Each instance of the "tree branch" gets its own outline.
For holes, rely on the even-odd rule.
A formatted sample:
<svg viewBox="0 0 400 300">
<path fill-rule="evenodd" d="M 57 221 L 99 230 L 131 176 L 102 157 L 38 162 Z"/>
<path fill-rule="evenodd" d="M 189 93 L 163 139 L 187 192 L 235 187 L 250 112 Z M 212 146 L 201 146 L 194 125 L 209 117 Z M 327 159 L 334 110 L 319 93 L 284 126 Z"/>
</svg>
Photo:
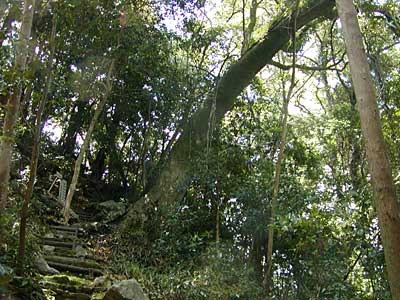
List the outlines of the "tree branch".
<svg viewBox="0 0 400 300">
<path fill-rule="evenodd" d="M 346 67 L 348 63 L 346 61 L 344 67 L 340 69 L 335 68 L 335 66 L 339 65 L 342 61 L 343 60 L 339 60 L 328 66 L 309 66 L 302 64 L 296 64 L 295 67 L 296 68 L 301 70 L 314 71 L 333 70 L 332 71 L 338 70 L 341 71 Z M 276 61 L 272 60 L 268 64 L 279 68 L 283 70 L 289 70 L 294 66 L 290 65 L 286 65 Z"/>
</svg>

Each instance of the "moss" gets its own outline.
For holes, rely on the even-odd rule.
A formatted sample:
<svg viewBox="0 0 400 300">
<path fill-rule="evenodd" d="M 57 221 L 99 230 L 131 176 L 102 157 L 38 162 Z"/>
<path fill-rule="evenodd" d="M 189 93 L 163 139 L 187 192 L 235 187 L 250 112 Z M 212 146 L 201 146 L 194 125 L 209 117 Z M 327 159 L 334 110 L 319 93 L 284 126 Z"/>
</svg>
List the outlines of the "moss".
<svg viewBox="0 0 400 300">
<path fill-rule="evenodd" d="M 93 293 L 91 299 L 92 300 L 100 300 L 104 298 L 106 292 L 95 292 L 97 293 Z"/>
<path fill-rule="evenodd" d="M 42 281 L 45 283 L 48 282 L 62 284 L 86 286 L 90 285 L 91 281 L 78 277 L 71 275 L 61 274 L 57 274 L 59 275 L 52 275 L 44 276 Z"/>
</svg>

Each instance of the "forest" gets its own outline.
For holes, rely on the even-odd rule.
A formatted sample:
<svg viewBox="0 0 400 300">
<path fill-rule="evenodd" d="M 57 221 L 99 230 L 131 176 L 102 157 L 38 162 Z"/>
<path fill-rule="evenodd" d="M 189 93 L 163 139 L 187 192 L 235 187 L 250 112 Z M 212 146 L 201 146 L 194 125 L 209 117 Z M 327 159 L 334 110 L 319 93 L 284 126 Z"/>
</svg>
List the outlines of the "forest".
<svg viewBox="0 0 400 300">
<path fill-rule="evenodd" d="M 396 0 L 0 0 L 0 300 L 177 300 L 192 299 L 231 300 L 236 299 L 261 300 L 347 300 L 400 299 L 400 5 Z"/>
</svg>

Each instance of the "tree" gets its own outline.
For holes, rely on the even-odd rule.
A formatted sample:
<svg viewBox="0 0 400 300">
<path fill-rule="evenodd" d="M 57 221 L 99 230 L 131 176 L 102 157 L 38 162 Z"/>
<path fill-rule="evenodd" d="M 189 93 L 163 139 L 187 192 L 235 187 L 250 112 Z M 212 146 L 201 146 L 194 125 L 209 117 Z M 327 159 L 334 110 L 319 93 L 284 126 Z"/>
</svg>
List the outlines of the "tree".
<svg viewBox="0 0 400 300">
<path fill-rule="evenodd" d="M 202 106 L 193 116 L 190 122 L 186 125 L 182 134 L 172 149 L 169 159 L 164 165 L 158 180 L 146 196 L 136 203 L 131 208 L 126 221 L 128 225 L 131 221 L 142 222 L 144 216 L 145 202 L 155 205 L 159 203 L 170 204 L 182 197 L 185 191 L 185 187 L 190 177 L 190 157 L 197 151 L 201 151 L 206 145 L 210 115 L 214 118 L 215 122 L 219 122 L 224 116 L 234 106 L 236 98 L 241 92 L 254 78 L 259 71 L 272 60 L 273 56 L 289 42 L 293 28 L 293 20 L 287 16 L 280 16 L 271 26 L 264 38 L 243 54 L 237 62 L 231 65 L 217 83 L 216 89 Z M 328 18 L 332 16 L 333 0 L 315 0 L 300 8 L 296 22 L 296 31 L 319 18 Z"/>
<path fill-rule="evenodd" d="M 273 191 L 270 206 L 270 221 L 268 230 L 268 234 L 265 272 L 264 277 L 264 286 L 267 294 L 269 294 L 271 289 L 272 281 L 273 250 L 274 229 L 276 218 L 276 209 L 277 205 L 281 172 L 281 167 L 284 162 L 285 156 L 285 149 L 287 141 L 288 121 L 288 108 L 290 100 L 293 94 L 296 83 L 296 51 L 293 51 L 291 80 L 288 92 L 285 92 L 285 84 L 283 84 L 283 100 L 281 122 L 281 131 L 279 141 L 279 149 L 277 160 L 274 167 L 274 180 Z M 292 17 L 294 21 L 292 41 L 293 43 L 293 48 L 296 49 L 296 23 L 299 1 L 296 1 L 296 6 L 293 12 Z"/>
<path fill-rule="evenodd" d="M 80 149 L 78 157 L 75 162 L 74 172 L 67 195 L 65 202 L 65 205 L 63 213 L 64 215 L 64 222 L 68 223 L 70 216 L 70 208 L 72 200 L 76 187 L 79 177 L 81 165 L 90 143 L 91 137 L 93 133 L 95 127 L 112 90 L 112 83 L 114 68 L 115 60 L 113 59 L 110 64 L 107 75 L 104 94 L 101 98 L 96 108 L 92 119 L 89 126 L 86 136 L 82 145 Z"/>
<path fill-rule="evenodd" d="M 336 3 L 332 0 L 259 0 L 163 1 L 36 1 L 37 10 L 32 23 L 32 43 L 23 77 L 20 116 L 16 127 L 10 175 L 10 199 L 3 219 L 7 225 L 7 244 L 0 251 L 0 264 L 13 262 L 18 248 L 17 270 L 26 271 L 32 256 L 40 246 L 34 236 L 48 229 L 42 223 L 63 217 L 49 193 L 49 176 L 57 172 L 68 178 L 79 188 L 69 202 L 77 211 L 89 214 L 102 223 L 110 213 L 99 209 L 99 203 L 110 200 L 133 206 L 130 217 L 134 218 L 134 209 L 148 218 L 143 227 L 131 223 L 126 232 L 115 226 L 104 239 L 114 272 L 141 279 L 153 299 L 266 299 L 265 282 L 270 283 L 268 298 L 289 300 L 318 299 L 390 299 L 390 291 L 377 217 L 373 209 L 373 191 L 370 185 L 365 152 L 361 146 L 361 130 L 340 23 L 328 10 Z M 396 0 L 362 1 L 359 11 L 371 73 L 379 88 L 379 104 L 383 133 L 387 141 L 394 174 L 399 174 L 400 116 L 398 27 Z M 5 0 L 0 5 L 0 79 L 0 124 L 6 112 L 6 100 L 13 87 L 13 63 L 23 1 Z M 51 30 L 57 17 L 56 49 L 52 60 Z M 106 81 L 112 72 L 112 89 L 107 97 Z M 104 107 L 93 115 L 105 97 Z M 400 175 L 393 180 L 399 189 Z M 108 71 L 113 58 L 113 72 Z M 117 34 L 123 25 L 123 35 Z"/>
<path fill-rule="evenodd" d="M 400 209 L 397 201 L 395 187 L 393 180 L 389 159 L 385 142 L 382 131 L 380 118 L 375 91 L 366 54 L 363 45 L 362 34 L 358 23 L 356 11 L 352 1 L 340 0 L 336 0 L 340 19 L 342 23 L 344 38 L 349 59 L 351 75 L 357 100 L 362 132 L 364 138 L 368 164 L 375 197 L 375 201 L 381 232 L 382 243 L 384 248 L 386 265 L 392 294 L 392 298 L 396 300 L 400 299 L 400 236 L 399 232 L 400 228 Z"/>
<path fill-rule="evenodd" d="M 19 244 L 17 258 L 17 272 L 22 273 L 24 269 L 23 266 L 25 255 L 26 233 L 26 229 L 28 220 L 29 204 L 31 200 L 36 179 L 38 163 L 40 154 L 40 143 L 42 131 L 44 124 L 42 120 L 42 116 L 48 100 L 52 79 L 53 63 L 55 48 L 55 39 L 57 24 L 57 20 L 56 16 L 53 16 L 52 30 L 50 40 L 50 48 L 51 46 L 46 72 L 46 79 L 43 94 L 38 105 L 35 121 L 32 150 L 30 165 L 29 181 L 25 192 L 23 204 L 21 210 L 21 217 L 19 235 Z"/>
<path fill-rule="evenodd" d="M 21 27 L 18 42 L 16 46 L 15 71 L 18 76 L 14 76 L 14 87 L 7 101 L 7 110 L 4 121 L 3 130 L 3 136 L 1 137 L 0 160 L 0 216 L 4 212 L 8 196 L 8 189 L 10 173 L 10 169 L 12 156 L 12 148 L 14 144 L 14 135 L 15 125 L 17 121 L 20 104 L 22 89 L 22 81 L 20 76 L 22 76 L 25 69 L 29 47 L 29 41 L 31 34 L 32 24 L 35 7 L 35 0 L 25 0 L 24 5 Z"/>
</svg>

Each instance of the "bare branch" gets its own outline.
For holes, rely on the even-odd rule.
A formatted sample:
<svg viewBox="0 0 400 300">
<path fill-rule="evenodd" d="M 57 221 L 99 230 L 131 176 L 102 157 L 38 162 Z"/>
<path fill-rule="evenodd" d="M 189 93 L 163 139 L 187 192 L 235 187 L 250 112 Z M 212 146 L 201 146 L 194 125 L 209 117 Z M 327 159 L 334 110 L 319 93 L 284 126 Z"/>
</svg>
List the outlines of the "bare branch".
<svg viewBox="0 0 400 300">
<path fill-rule="evenodd" d="M 328 66 L 309 66 L 301 64 L 296 64 L 295 67 L 296 68 L 301 70 L 314 71 L 333 70 L 331 71 L 341 71 L 346 67 L 348 63 L 346 61 L 344 67 L 340 69 L 335 68 L 335 66 L 339 65 L 343 60 L 339 60 Z M 294 66 L 292 65 L 286 65 L 276 61 L 272 60 L 268 63 L 271 65 L 279 68 L 283 70 L 289 70 Z"/>
</svg>

